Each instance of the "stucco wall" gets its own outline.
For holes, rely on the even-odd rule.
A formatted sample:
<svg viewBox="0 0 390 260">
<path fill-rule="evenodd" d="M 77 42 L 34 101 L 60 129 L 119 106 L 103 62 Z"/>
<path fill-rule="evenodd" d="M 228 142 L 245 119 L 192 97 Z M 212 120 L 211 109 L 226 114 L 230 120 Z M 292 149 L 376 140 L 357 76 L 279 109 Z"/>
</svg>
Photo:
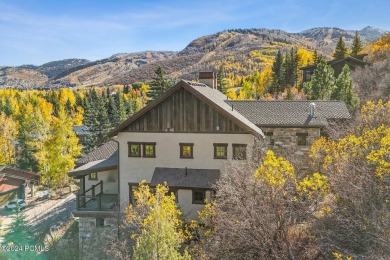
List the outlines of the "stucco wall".
<svg viewBox="0 0 390 260">
<path fill-rule="evenodd" d="M 86 190 L 90 188 L 92 185 L 96 185 L 100 180 L 103 180 L 103 193 L 110 194 L 118 194 L 118 170 L 111 170 L 107 171 L 99 172 L 97 174 L 97 180 L 89 180 L 88 174 L 85 178 L 85 186 Z M 97 192 L 99 192 L 101 188 L 98 188 Z M 88 194 L 92 193 L 91 192 L 90 190 L 87 194 Z M 79 184 L 82 185 L 82 184 L 83 183 Z"/>
<path fill-rule="evenodd" d="M 247 153 L 253 144 L 255 138 L 250 134 L 224 134 L 202 133 L 151 133 L 129 132 L 120 132 L 116 138 L 119 142 L 120 186 L 121 211 L 128 205 L 129 191 L 128 183 L 138 183 L 143 180 L 151 182 L 155 167 L 186 168 L 184 167 L 199 169 L 220 169 L 226 160 L 224 159 L 214 159 L 214 148 L 213 143 L 228 143 L 227 151 L 228 153 L 228 160 L 232 158 L 232 143 L 243 144 L 248 144 Z M 156 158 L 128 157 L 128 142 L 156 142 Z M 189 191 L 181 191 L 182 197 L 179 193 L 179 203 L 185 214 L 203 208 L 203 204 L 192 204 L 192 193 Z M 180 148 L 179 143 L 194 143 L 193 150 L 194 159 L 180 159 Z M 180 201 L 183 197 L 183 203 Z"/>
<path fill-rule="evenodd" d="M 177 193 L 179 205 L 186 219 L 198 219 L 198 211 L 202 210 L 204 208 L 204 204 L 193 204 L 192 201 L 192 190 L 186 189 L 179 189 Z M 206 191 L 206 197 L 207 201 L 210 201 L 211 197 L 210 195 L 210 191 Z"/>
</svg>

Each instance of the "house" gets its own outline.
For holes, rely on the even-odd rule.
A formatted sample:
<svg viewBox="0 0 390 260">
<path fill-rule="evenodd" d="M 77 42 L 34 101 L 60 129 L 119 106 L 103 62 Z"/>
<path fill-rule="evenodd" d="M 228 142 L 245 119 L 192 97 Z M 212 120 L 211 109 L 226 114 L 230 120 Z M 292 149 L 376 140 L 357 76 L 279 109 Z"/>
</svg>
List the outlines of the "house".
<svg viewBox="0 0 390 260">
<path fill-rule="evenodd" d="M 0 166 L 0 205 L 1 205 L 16 196 L 23 199 L 26 198 L 28 193 L 32 193 L 30 194 L 33 195 L 34 187 L 39 181 L 39 176 L 35 173 L 4 165 Z"/>
<path fill-rule="evenodd" d="M 84 147 L 86 145 L 87 141 L 87 137 L 89 132 L 88 131 L 88 127 L 83 125 L 79 126 L 73 126 L 72 128 L 79 140 L 79 143 Z"/>
<path fill-rule="evenodd" d="M 326 62 L 333 68 L 334 72 L 334 76 L 336 77 L 340 74 L 342 70 L 345 65 L 348 65 L 351 70 L 353 70 L 357 67 L 362 67 L 368 64 L 367 62 L 363 61 L 364 56 L 366 56 L 365 54 L 354 57 L 350 56 L 349 56 L 345 58 L 337 59 L 336 59 Z M 313 75 L 315 68 L 316 70 L 316 65 L 314 64 L 315 65 L 311 65 L 300 68 L 303 72 L 303 79 L 302 84 L 311 80 L 311 75 Z"/>
<path fill-rule="evenodd" d="M 205 199 L 210 200 L 213 193 L 213 185 L 219 177 L 220 170 L 227 160 L 245 160 L 251 153 L 251 149 L 255 143 L 267 141 L 271 145 L 292 146 L 306 148 L 321 135 L 321 131 L 330 119 L 348 119 L 350 116 L 344 103 L 340 101 L 233 101 L 217 90 L 215 73 L 200 73 L 200 83 L 182 80 L 162 95 L 119 125 L 109 133 L 111 141 L 98 148 L 80 160 L 77 168 L 70 172 L 70 176 L 80 179 L 80 190 L 77 199 L 77 209 L 73 214 L 79 218 L 80 241 L 90 236 L 88 230 L 95 227 L 115 226 L 115 222 L 128 205 L 133 202 L 133 188 L 144 179 L 151 187 L 167 182 L 171 191 L 175 192 L 178 204 L 187 220 L 197 218 L 197 212 L 204 207 Z"/>
</svg>

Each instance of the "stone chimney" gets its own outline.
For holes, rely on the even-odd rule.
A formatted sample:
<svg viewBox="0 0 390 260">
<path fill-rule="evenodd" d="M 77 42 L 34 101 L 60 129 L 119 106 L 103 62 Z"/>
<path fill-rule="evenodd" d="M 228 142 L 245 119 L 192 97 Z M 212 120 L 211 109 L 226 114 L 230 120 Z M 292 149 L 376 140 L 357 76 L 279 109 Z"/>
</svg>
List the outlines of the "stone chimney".
<svg viewBox="0 0 390 260">
<path fill-rule="evenodd" d="M 214 89 L 217 89 L 217 74 L 214 72 L 199 72 L 199 82 L 205 84 L 210 87 Z"/>
<path fill-rule="evenodd" d="M 314 116 L 315 118 L 315 110 L 316 104 L 313 102 L 312 101 L 309 105 L 309 116 L 313 118 Z"/>
</svg>

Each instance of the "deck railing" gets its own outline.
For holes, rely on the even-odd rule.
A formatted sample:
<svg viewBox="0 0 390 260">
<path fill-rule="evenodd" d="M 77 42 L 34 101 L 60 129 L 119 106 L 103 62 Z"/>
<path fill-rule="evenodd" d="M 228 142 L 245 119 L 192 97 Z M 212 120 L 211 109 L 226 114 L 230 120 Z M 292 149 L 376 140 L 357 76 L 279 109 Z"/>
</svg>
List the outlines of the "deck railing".
<svg viewBox="0 0 390 260">
<path fill-rule="evenodd" d="M 119 198 L 118 194 L 103 194 L 103 181 L 100 182 L 92 186 L 83 193 L 78 193 L 76 196 L 77 210 L 100 211 L 117 211 L 118 199 Z M 92 194 L 86 194 L 90 192 Z"/>
</svg>

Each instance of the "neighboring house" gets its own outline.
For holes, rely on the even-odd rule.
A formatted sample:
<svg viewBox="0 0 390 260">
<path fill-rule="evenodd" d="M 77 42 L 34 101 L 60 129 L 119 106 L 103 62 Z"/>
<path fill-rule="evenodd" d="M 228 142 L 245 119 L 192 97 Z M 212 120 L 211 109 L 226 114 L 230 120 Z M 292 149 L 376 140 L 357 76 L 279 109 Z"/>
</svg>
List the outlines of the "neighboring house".
<svg viewBox="0 0 390 260">
<path fill-rule="evenodd" d="M 81 126 L 72 126 L 74 133 L 75 131 L 77 138 L 78 136 L 79 142 L 83 147 L 86 145 L 87 141 L 87 137 L 89 132 L 88 131 L 88 127 L 83 125 Z"/>
<path fill-rule="evenodd" d="M 351 70 L 353 70 L 357 67 L 362 67 L 368 64 L 367 62 L 363 61 L 364 56 L 366 56 L 365 53 L 364 55 L 360 55 L 355 57 L 349 56 L 345 58 L 340 59 L 336 59 L 326 62 L 333 68 L 334 72 L 334 76 L 336 77 L 340 74 L 342 70 L 345 65 L 348 65 Z M 303 80 L 302 84 L 311 80 L 311 75 L 313 75 L 315 68 L 316 70 L 316 65 L 310 65 L 303 67 L 299 69 L 303 71 Z"/>
<path fill-rule="evenodd" d="M 12 199 L 16 195 L 22 199 L 26 198 L 28 193 L 32 193 L 30 194 L 33 195 L 34 185 L 39 182 L 39 176 L 35 173 L 26 171 L 8 166 L 0 166 L 0 205 L 8 201 L 5 200 Z"/>
<path fill-rule="evenodd" d="M 143 179 L 152 187 L 167 182 L 171 191 L 175 192 L 178 204 L 187 220 L 196 218 L 199 210 L 204 209 L 205 199 L 210 200 L 213 193 L 213 185 L 219 177 L 220 170 L 227 160 L 242 160 L 250 156 L 253 145 L 257 142 L 264 142 L 264 137 L 272 145 L 307 148 L 315 139 L 319 138 L 321 131 L 330 119 L 348 119 L 350 116 L 344 103 L 340 101 L 232 101 L 216 89 L 215 73 L 200 73 L 200 83 L 182 80 L 165 93 L 108 133 L 112 140 L 84 157 L 78 162 L 80 166 L 68 174 L 80 180 L 80 193 L 77 200 L 78 206 L 75 216 L 79 217 L 80 235 L 81 240 L 89 236 L 88 229 L 97 226 L 113 226 L 116 220 L 129 204 L 134 202 L 132 191 Z"/>
</svg>

